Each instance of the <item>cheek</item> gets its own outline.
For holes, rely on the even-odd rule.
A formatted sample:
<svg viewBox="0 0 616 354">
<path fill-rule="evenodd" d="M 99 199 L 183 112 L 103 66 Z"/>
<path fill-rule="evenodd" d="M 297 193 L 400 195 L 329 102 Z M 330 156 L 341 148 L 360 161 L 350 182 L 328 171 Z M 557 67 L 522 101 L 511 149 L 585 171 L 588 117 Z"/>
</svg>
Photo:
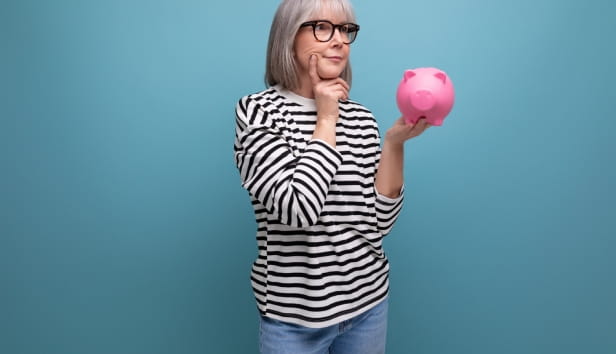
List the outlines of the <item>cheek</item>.
<svg viewBox="0 0 616 354">
<path fill-rule="evenodd" d="M 297 35 L 294 45 L 294 51 L 297 58 L 300 59 L 302 58 L 313 49 L 314 45 L 314 41 L 305 34 L 307 33 L 303 33 Z"/>
<path fill-rule="evenodd" d="M 327 48 L 327 43 L 323 43 L 315 41 L 312 33 L 302 33 L 296 37 L 296 41 L 294 47 L 294 52 L 296 59 L 301 66 L 307 68 L 309 64 L 309 59 L 312 54 L 322 55 Z"/>
<path fill-rule="evenodd" d="M 323 47 L 322 49 L 319 45 L 303 45 L 305 46 L 298 47 L 295 51 L 296 56 L 299 61 L 303 64 L 308 65 L 310 56 L 313 54 L 321 55 L 323 51 Z"/>
</svg>

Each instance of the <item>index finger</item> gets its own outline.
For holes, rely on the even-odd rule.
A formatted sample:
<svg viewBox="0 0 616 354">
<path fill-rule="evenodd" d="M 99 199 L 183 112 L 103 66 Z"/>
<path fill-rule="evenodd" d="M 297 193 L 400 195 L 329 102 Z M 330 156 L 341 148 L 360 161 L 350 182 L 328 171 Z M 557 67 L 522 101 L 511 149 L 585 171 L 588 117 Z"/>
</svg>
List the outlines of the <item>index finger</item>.
<svg viewBox="0 0 616 354">
<path fill-rule="evenodd" d="M 321 81 L 317 71 L 317 61 L 318 59 L 316 55 L 312 54 L 310 57 L 309 62 L 309 74 L 313 85 L 315 85 L 319 82 Z"/>
</svg>

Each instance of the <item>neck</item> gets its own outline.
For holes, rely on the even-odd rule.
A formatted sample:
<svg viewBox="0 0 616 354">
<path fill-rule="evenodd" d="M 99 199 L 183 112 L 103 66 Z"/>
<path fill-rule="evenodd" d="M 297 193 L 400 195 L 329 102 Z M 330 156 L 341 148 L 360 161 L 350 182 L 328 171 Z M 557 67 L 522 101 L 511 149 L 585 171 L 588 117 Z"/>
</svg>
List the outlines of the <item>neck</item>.
<svg viewBox="0 0 616 354">
<path fill-rule="evenodd" d="M 304 72 L 300 69 L 298 73 L 299 85 L 291 91 L 296 94 L 306 98 L 314 99 L 314 93 L 312 87 L 312 81 L 308 72 Z"/>
<path fill-rule="evenodd" d="M 300 78 L 299 86 L 291 91 L 295 92 L 294 93 L 303 97 L 311 99 L 314 99 L 313 85 L 312 84 L 310 78 L 304 75 L 301 75 Z"/>
</svg>

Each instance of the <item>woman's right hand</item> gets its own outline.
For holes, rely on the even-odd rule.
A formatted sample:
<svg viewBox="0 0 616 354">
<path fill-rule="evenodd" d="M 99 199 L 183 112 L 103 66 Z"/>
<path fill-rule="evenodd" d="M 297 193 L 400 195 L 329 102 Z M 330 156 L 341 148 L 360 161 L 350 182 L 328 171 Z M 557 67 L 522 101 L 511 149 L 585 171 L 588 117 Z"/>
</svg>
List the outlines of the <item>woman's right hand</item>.
<svg viewBox="0 0 616 354">
<path fill-rule="evenodd" d="M 315 101 L 317 110 L 317 120 L 321 121 L 324 120 L 336 122 L 339 115 L 339 110 L 338 105 L 339 101 L 348 100 L 350 87 L 346 81 L 339 77 L 334 79 L 323 79 L 319 76 L 317 67 L 318 57 L 314 54 L 310 56 L 309 64 L 310 68 L 309 72 L 313 88 L 313 93 L 315 97 Z"/>
</svg>

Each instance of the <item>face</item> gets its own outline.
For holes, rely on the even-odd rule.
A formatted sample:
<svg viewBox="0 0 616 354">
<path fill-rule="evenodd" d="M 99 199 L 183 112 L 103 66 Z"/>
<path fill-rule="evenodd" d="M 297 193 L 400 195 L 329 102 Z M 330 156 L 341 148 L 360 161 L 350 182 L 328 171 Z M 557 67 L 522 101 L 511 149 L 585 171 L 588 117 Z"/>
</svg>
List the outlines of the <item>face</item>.
<svg viewBox="0 0 616 354">
<path fill-rule="evenodd" d="M 350 45 L 342 43 L 344 39 L 339 30 L 336 30 L 331 40 L 327 42 L 320 42 L 315 37 L 311 26 L 301 27 L 295 39 L 294 48 L 295 58 L 299 68 L 299 72 L 300 80 L 309 80 L 309 62 L 310 56 L 314 54 L 318 57 L 317 66 L 317 72 L 322 79 L 331 79 L 339 77 L 345 68 L 349 59 L 350 49 Z M 339 24 L 347 22 L 345 17 L 334 15 L 330 8 L 324 7 L 320 13 L 310 20 L 327 20 L 335 24 Z"/>
</svg>

